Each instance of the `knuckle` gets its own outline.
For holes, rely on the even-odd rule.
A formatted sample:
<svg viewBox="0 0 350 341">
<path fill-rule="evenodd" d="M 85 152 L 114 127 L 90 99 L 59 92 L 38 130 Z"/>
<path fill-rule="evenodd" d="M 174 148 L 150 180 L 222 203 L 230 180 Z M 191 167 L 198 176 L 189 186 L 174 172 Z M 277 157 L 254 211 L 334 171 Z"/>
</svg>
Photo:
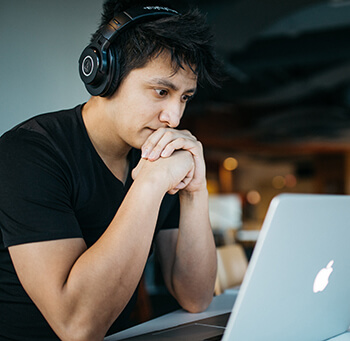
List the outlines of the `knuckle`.
<svg viewBox="0 0 350 341">
<path fill-rule="evenodd" d="M 154 145 L 157 140 L 154 136 L 150 136 L 148 140 L 146 141 L 145 145 L 152 146 Z"/>
<path fill-rule="evenodd" d="M 201 142 L 197 140 L 196 139 L 196 143 L 197 147 L 201 150 L 203 150 L 203 146 Z"/>
<path fill-rule="evenodd" d="M 172 138 L 174 134 L 172 131 L 168 130 L 164 133 L 164 137 L 167 138 Z"/>
<path fill-rule="evenodd" d="M 161 146 L 158 145 L 154 146 L 154 147 L 152 151 L 153 153 L 158 154 L 160 153 L 163 148 Z"/>
<path fill-rule="evenodd" d="M 186 130 L 183 130 L 184 135 L 185 134 L 192 139 L 197 140 L 197 139 L 189 130 L 185 129 Z"/>
</svg>

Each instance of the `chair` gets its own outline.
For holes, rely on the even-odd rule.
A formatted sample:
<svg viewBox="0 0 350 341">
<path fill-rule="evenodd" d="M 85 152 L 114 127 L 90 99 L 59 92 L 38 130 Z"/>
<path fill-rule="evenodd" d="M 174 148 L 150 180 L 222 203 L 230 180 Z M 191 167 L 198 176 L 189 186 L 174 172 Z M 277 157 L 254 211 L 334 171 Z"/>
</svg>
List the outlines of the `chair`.
<svg viewBox="0 0 350 341">
<path fill-rule="evenodd" d="M 220 295 L 225 291 L 230 292 L 226 289 L 237 289 L 242 282 L 248 265 L 248 261 L 243 248 L 240 244 L 231 244 L 226 246 L 217 247 L 217 252 L 218 266 L 216 282 L 214 291 L 215 295 Z"/>
</svg>

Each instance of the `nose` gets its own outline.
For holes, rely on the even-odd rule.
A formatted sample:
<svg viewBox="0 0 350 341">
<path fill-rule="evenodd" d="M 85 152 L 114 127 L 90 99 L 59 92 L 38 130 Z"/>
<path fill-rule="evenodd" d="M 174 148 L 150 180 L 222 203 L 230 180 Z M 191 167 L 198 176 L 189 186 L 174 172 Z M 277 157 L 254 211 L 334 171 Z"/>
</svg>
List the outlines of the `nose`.
<svg viewBox="0 0 350 341">
<path fill-rule="evenodd" d="M 173 101 L 175 102 L 167 103 L 167 105 L 163 107 L 163 109 L 159 115 L 159 120 L 163 123 L 165 123 L 168 127 L 172 128 L 176 128 L 179 124 L 183 114 L 184 110 L 184 105 L 180 102 L 181 103 L 177 102 Z"/>
</svg>

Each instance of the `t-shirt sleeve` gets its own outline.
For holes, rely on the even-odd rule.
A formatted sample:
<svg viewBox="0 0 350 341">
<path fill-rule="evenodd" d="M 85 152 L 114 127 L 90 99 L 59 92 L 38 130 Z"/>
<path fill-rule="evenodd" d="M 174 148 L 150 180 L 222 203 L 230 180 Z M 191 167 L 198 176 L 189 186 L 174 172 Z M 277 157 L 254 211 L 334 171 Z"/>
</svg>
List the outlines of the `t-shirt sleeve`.
<svg viewBox="0 0 350 341">
<path fill-rule="evenodd" d="M 4 243 L 6 247 L 17 244 L 58 239 L 83 237 L 71 204 L 71 182 L 69 178 L 69 169 L 59 152 L 52 145 L 47 138 L 39 133 L 23 129 L 7 132 L 0 140 L 0 227 Z"/>
</svg>

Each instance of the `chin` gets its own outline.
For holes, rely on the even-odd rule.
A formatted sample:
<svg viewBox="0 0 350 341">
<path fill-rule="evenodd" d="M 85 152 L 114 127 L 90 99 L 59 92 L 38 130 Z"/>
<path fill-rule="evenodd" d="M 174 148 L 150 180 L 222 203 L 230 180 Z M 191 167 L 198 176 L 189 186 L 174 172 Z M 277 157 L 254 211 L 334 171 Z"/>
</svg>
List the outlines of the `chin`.
<svg viewBox="0 0 350 341">
<path fill-rule="evenodd" d="M 148 128 L 144 128 L 146 129 L 143 129 L 139 136 L 140 140 L 141 141 L 137 141 L 140 142 L 140 147 L 144 144 L 149 137 L 155 132 L 155 130 Z"/>
<path fill-rule="evenodd" d="M 136 141 L 132 141 L 134 142 L 132 145 L 133 148 L 137 149 L 141 149 L 143 145 L 147 139 L 148 138 L 140 138 L 140 139 Z"/>
</svg>

